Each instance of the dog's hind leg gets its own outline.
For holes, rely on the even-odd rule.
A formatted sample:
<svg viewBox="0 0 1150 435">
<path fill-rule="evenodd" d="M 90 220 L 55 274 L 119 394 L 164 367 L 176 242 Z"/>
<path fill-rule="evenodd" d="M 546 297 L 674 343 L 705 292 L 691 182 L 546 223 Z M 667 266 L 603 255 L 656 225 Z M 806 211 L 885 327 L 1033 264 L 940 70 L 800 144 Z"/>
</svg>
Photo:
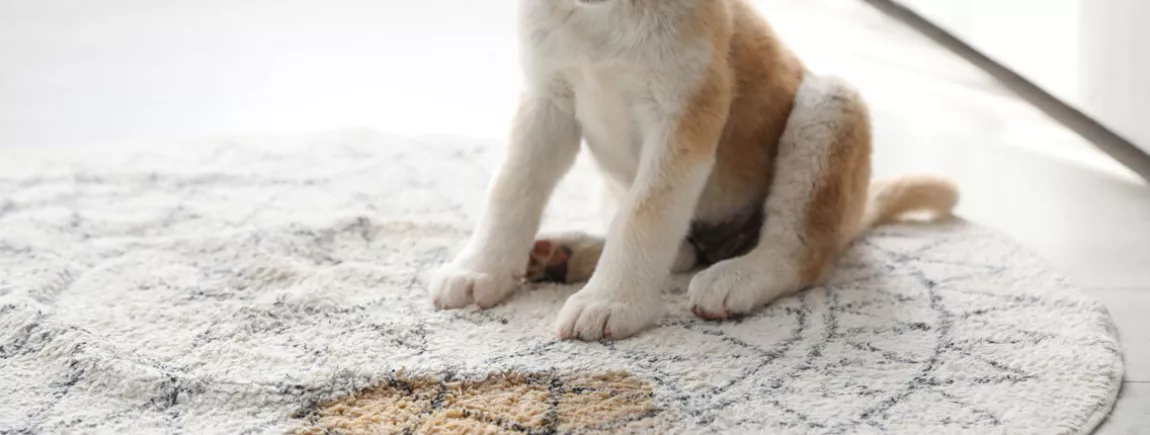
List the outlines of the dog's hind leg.
<svg viewBox="0 0 1150 435">
<path fill-rule="evenodd" d="M 722 319 L 748 313 L 780 297 L 792 294 L 804 287 L 818 283 L 834 257 L 858 231 L 866 201 L 870 172 L 871 137 L 868 111 L 855 90 L 837 79 L 809 76 L 800 87 L 786 128 L 780 141 L 772 185 L 764 206 L 764 221 L 757 246 L 744 256 L 720 261 L 694 277 L 689 287 L 692 311 L 705 319 Z"/>
</svg>

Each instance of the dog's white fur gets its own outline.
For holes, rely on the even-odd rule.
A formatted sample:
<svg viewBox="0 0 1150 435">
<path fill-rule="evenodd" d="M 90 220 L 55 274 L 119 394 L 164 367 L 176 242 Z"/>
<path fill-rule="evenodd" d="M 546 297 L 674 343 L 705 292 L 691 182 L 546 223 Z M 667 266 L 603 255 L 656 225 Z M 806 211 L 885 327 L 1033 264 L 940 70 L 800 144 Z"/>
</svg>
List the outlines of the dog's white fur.
<svg viewBox="0 0 1150 435">
<path fill-rule="evenodd" d="M 727 111 L 738 94 L 739 78 L 725 49 L 736 31 L 755 31 L 774 38 L 755 22 L 736 24 L 737 14 L 751 10 L 740 0 L 521 0 L 520 30 L 526 87 L 516 119 L 509 150 L 492 183 L 485 212 L 465 249 L 433 277 L 430 290 L 437 307 L 456 308 L 474 303 L 485 308 L 503 301 L 525 275 L 525 254 L 532 246 L 547 199 L 562 175 L 570 168 L 583 140 L 616 192 L 623 192 L 598 263 L 585 288 L 570 297 L 557 318 L 558 335 L 588 340 L 628 337 L 653 324 L 662 311 L 658 295 L 671 270 L 694 266 L 693 255 L 683 242 L 692 221 L 720 221 L 746 206 L 749 200 L 766 196 L 760 242 L 748 254 L 716 263 L 693 278 L 688 293 L 699 315 L 724 318 L 750 311 L 802 287 L 810 249 L 804 239 L 811 206 L 831 168 L 828 157 L 840 143 L 847 112 L 865 110 L 854 91 L 836 79 L 806 76 L 801 87 L 790 91 L 795 100 L 784 133 L 778 138 L 773 181 L 732 188 L 719 180 L 729 169 L 716 166 L 716 151 L 735 119 Z M 953 206 L 953 187 L 938 180 L 923 202 L 945 213 Z M 833 229 L 851 236 L 878 218 L 862 221 L 862 210 L 833 210 L 845 216 Z M 867 129 L 865 162 L 859 159 L 859 175 L 869 178 L 869 133 Z M 868 217 L 887 213 L 872 210 Z"/>
</svg>

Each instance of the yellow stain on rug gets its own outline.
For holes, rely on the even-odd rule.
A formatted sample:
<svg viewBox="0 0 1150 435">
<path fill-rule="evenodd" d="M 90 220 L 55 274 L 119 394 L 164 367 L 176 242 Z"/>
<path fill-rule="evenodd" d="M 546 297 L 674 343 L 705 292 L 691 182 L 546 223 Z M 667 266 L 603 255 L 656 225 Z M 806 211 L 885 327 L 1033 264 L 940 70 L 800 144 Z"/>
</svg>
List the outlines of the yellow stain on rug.
<svg viewBox="0 0 1150 435">
<path fill-rule="evenodd" d="M 656 431 L 658 410 L 652 404 L 653 393 L 649 384 L 626 373 L 613 372 L 599 375 L 498 374 L 482 380 L 445 382 L 430 378 L 405 378 L 401 376 L 386 383 L 319 406 L 316 410 L 302 417 L 306 423 L 294 433 L 302 435 L 341 434 L 470 434 L 600 432 L 605 433 L 640 433 Z"/>
</svg>

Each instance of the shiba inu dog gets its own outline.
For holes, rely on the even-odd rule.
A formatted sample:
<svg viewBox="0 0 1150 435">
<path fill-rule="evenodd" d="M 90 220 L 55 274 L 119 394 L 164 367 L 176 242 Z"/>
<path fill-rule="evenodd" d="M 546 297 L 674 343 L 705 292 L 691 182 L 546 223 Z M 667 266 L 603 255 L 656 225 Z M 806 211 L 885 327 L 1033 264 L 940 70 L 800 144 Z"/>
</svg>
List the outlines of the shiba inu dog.
<svg viewBox="0 0 1150 435">
<path fill-rule="evenodd" d="M 520 32 L 526 81 L 506 156 L 490 185 L 485 211 L 463 252 L 434 275 L 429 287 L 435 306 L 446 309 L 499 304 L 523 279 L 588 283 L 567 300 L 557 319 L 559 337 L 589 340 L 626 338 L 652 326 L 663 311 L 659 295 L 670 274 L 700 268 L 688 288 L 693 313 L 706 319 L 721 320 L 749 313 L 779 298 L 820 282 L 836 255 L 863 230 L 914 210 L 948 215 L 959 200 L 955 184 L 933 176 L 911 176 L 871 183 L 871 130 L 868 109 L 857 91 L 841 79 L 811 74 L 746 0 L 521 0 Z M 554 187 L 575 159 L 583 141 L 618 198 L 618 210 L 605 238 L 584 234 L 537 237 L 542 212 Z"/>
</svg>

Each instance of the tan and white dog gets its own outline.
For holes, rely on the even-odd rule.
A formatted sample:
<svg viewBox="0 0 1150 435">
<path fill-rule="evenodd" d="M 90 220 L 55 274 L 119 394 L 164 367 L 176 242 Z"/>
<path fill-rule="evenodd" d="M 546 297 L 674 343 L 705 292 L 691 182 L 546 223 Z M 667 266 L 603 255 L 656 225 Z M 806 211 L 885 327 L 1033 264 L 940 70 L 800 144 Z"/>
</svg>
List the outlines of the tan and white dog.
<svg viewBox="0 0 1150 435">
<path fill-rule="evenodd" d="M 465 250 L 433 276 L 429 289 L 437 308 L 490 307 L 505 299 L 522 280 L 590 281 L 564 305 L 556 321 L 559 337 L 592 340 L 629 337 L 652 325 L 663 312 L 659 295 L 671 273 L 707 267 L 693 277 L 688 290 L 693 313 L 708 319 L 726 319 L 744 314 L 819 282 L 835 257 L 860 231 L 906 212 L 924 210 L 947 216 L 959 198 L 954 184 L 935 177 L 907 177 L 870 185 L 871 132 L 868 109 L 855 90 L 838 79 L 810 74 L 746 0 L 520 0 L 520 30 L 526 83 L 506 156 L 489 188 L 487 207 Z M 620 198 L 606 240 L 587 235 L 536 238 L 545 204 L 557 183 L 576 158 L 582 139 Z"/>
</svg>

